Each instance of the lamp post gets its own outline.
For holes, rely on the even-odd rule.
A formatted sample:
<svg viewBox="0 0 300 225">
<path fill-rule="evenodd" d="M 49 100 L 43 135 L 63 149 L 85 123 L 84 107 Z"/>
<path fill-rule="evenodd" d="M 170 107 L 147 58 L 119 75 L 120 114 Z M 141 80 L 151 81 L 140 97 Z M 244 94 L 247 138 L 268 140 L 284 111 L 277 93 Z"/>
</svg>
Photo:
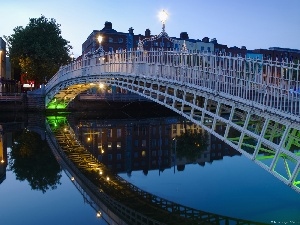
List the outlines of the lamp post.
<svg viewBox="0 0 300 225">
<path fill-rule="evenodd" d="M 70 56 L 73 63 L 74 59 L 74 56 L 73 51 Z"/>
<path fill-rule="evenodd" d="M 164 10 L 162 10 L 161 12 L 160 10 L 159 17 L 162 24 L 162 32 L 165 33 L 165 24 L 168 17 L 168 15 L 166 11 Z"/>
<path fill-rule="evenodd" d="M 103 39 L 103 38 L 100 34 L 97 38 L 98 42 L 99 42 L 99 46 L 98 50 L 101 52 L 103 52 L 103 48 L 101 44 L 101 43 Z"/>
</svg>

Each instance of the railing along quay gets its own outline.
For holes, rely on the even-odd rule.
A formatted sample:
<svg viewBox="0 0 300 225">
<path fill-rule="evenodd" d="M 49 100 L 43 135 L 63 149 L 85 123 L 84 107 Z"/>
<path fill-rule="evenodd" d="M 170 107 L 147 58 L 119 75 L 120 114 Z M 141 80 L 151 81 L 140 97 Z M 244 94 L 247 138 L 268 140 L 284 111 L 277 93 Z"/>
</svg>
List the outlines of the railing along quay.
<svg viewBox="0 0 300 225">
<path fill-rule="evenodd" d="M 113 212 L 129 224 L 186 224 L 190 225 L 195 224 L 262 224 L 249 221 L 223 216 L 194 209 L 167 200 L 151 194 L 142 190 L 126 181 L 117 175 L 112 173 L 94 157 L 76 140 L 75 135 L 70 127 L 66 127 L 56 128 L 53 135 L 50 126 L 47 127 L 48 139 L 54 149 L 58 149 L 58 153 L 57 158 L 62 159 L 72 168 L 72 172 L 87 186 L 95 197 L 102 202 Z"/>
</svg>

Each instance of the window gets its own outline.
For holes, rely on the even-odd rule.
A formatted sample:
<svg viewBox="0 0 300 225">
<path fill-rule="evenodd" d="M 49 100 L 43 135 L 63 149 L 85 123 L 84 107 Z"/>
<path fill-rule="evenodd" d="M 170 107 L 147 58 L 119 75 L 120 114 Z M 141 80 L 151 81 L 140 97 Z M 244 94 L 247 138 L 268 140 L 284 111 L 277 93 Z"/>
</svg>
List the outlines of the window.
<svg viewBox="0 0 300 225">
<path fill-rule="evenodd" d="M 152 147 L 156 147 L 156 139 L 153 139 L 152 142 Z"/>
<path fill-rule="evenodd" d="M 142 127 L 142 135 L 147 135 L 147 132 L 146 127 Z"/>
<path fill-rule="evenodd" d="M 109 52 L 113 52 L 113 47 L 109 47 Z"/>
<path fill-rule="evenodd" d="M 112 142 L 108 142 L 107 147 L 109 148 L 107 149 L 112 149 Z"/>
<path fill-rule="evenodd" d="M 204 47 L 202 45 L 201 47 L 201 51 L 204 51 Z"/>
<path fill-rule="evenodd" d="M 156 151 L 152 151 L 152 156 L 155 157 L 156 155 Z"/>
<path fill-rule="evenodd" d="M 109 43 L 113 43 L 113 38 L 109 37 Z"/>
<path fill-rule="evenodd" d="M 120 149 L 121 149 L 121 142 L 117 142 L 117 148 Z"/>
<path fill-rule="evenodd" d="M 210 46 L 209 48 L 208 46 L 207 51 L 210 52 L 211 50 Z"/>
<path fill-rule="evenodd" d="M 123 43 L 123 38 L 118 38 L 118 42 L 121 43 Z"/>
<path fill-rule="evenodd" d="M 134 154 L 134 158 L 138 158 L 138 152 L 135 152 Z"/>
<path fill-rule="evenodd" d="M 158 42 L 154 42 L 154 46 L 158 47 L 156 46 L 158 46 Z"/>
<path fill-rule="evenodd" d="M 167 42 L 167 46 L 169 49 L 170 45 L 170 42 Z"/>
<path fill-rule="evenodd" d="M 146 140 L 142 140 L 142 147 L 146 147 Z"/>
<path fill-rule="evenodd" d="M 167 138 L 165 138 L 165 146 L 168 146 L 169 144 L 169 139 Z"/>
<path fill-rule="evenodd" d="M 121 154 L 117 154 L 117 160 L 121 160 Z"/>
<path fill-rule="evenodd" d="M 107 137 L 112 137 L 112 129 L 107 129 Z"/>
<path fill-rule="evenodd" d="M 137 140 L 134 141 L 134 146 L 137 147 L 138 147 L 139 141 Z"/>
<path fill-rule="evenodd" d="M 162 42 L 160 42 L 160 47 L 164 47 L 164 43 Z"/>
<path fill-rule="evenodd" d="M 108 154 L 108 160 L 111 161 L 112 161 L 112 154 Z"/>
<path fill-rule="evenodd" d="M 117 136 L 118 138 L 121 137 L 121 129 L 117 129 Z"/>
<path fill-rule="evenodd" d="M 155 135 L 156 133 L 156 127 L 153 127 L 152 130 L 152 134 Z"/>
</svg>

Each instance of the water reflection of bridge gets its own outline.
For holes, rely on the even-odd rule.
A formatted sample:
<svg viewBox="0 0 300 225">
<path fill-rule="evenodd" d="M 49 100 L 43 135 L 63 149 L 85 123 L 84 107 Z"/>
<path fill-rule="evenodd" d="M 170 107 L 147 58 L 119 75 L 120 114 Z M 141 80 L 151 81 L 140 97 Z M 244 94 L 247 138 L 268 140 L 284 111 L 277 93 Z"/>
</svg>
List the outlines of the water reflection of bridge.
<svg viewBox="0 0 300 225">
<path fill-rule="evenodd" d="M 100 163 L 80 144 L 76 138 L 72 128 L 65 123 L 64 125 L 52 124 L 52 128 L 47 128 L 48 135 L 47 139 L 52 148 L 56 153 L 57 159 L 69 168 L 69 172 L 76 181 L 81 184 L 85 190 L 104 213 L 109 215 L 114 218 L 120 218 L 119 222 L 114 221 L 118 224 L 210 224 L 257 224 L 254 222 L 237 219 L 206 212 L 183 206 L 151 194 L 144 191 L 127 182 Z"/>
</svg>

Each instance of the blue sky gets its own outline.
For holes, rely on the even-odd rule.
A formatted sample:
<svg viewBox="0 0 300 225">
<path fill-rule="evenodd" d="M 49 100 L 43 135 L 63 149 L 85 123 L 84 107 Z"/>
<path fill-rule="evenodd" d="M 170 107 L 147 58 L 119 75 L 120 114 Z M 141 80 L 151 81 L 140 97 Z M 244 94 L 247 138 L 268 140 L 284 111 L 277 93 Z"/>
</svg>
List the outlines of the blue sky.
<svg viewBox="0 0 300 225">
<path fill-rule="evenodd" d="M 180 32 L 184 31 L 188 33 L 190 38 L 201 39 L 206 36 L 210 38 L 216 38 L 220 44 L 226 44 L 230 47 L 235 46 L 245 46 L 249 49 L 279 47 L 300 49 L 300 0 L 178 0 L 107 0 L 53 0 L 49 1 L 43 0 L 0 0 L 0 13 L 1 17 L 0 30 L 0 38 L 4 35 L 11 35 L 15 26 L 26 26 L 31 18 L 37 18 L 42 14 L 48 18 L 53 18 L 61 25 L 62 35 L 73 47 L 73 51 L 76 57 L 81 54 L 81 45 L 92 31 L 103 29 L 105 21 L 111 21 L 115 30 L 126 33 L 130 27 L 134 27 L 134 34 L 144 34 L 145 29 L 149 28 L 152 34 L 159 34 L 161 30 L 161 24 L 158 18 L 159 11 L 163 9 L 167 11 L 169 15 L 166 25 L 166 32 L 171 36 L 179 37 Z"/>
</svg>

